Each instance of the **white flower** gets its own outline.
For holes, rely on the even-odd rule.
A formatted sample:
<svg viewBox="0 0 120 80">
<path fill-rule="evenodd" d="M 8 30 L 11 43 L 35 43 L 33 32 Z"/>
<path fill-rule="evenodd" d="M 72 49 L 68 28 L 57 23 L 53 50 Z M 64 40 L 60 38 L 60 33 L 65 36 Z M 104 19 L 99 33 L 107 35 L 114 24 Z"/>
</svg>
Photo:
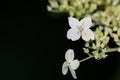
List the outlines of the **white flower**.
<svg viewBox="0 0 120 80">
<path fill-rule="evenodd" d="M 67 50 L 67 51 L 65 55 L 65 59 L 67 60 L 63 63 L 62 67 L 62 71 L 63 75 L 66 75 L 68 71 L 68 67 L 74 79 L 78 78 L 77 77 L 75 71 L 78 67 L 79 67 L 80 63 L 77 59 L 73 60 L 74 58 L 74 51 L 71 49 Z"/>
<path fill-rule="evenodd" d="M 72 27 L 68 30 L 67 34 L 67 38 L 72 40 L 73 41 L 74 41 L 78 40 L 81 36 L 83 40 L 88 41 L 91 39 L 94 40 L 94 34 L 92 30 L 88 28 L 90 28 L 91 27 L 92 21 L 90 17 L 83 18 L 83 19 L 79 21 L 78 19 L 71 17 L 68 18 L 69 26 Z"/>
</svg>

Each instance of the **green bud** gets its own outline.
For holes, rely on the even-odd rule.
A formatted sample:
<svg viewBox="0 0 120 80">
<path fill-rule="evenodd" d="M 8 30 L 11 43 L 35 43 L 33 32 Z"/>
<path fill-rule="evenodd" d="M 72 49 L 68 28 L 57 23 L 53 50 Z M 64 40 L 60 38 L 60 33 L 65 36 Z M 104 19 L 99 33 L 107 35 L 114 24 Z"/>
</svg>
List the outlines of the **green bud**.
<svg viewBox="0 0 120 80">
<path fill-rule="evenodd" d="M 98 51 L 93 51 L 92 53 L 94 57 L 94 58 L 98 60 L 99 58 L 99 56 Z"/>
<path fill-rule="evenodd" d="M 106 47 L 105 46 L 103 43 L 99 46 L 102 48 Z"/>
<path fill-rule="evenodd" d="M 58 8 L 59 6 L 57 1 L 53 0 L 49 0 L 50 4 L 51 7 L 54 8 Z"/>
<path fill-rule="evenodd" d="M 95 4 L 91 4 L 90 7 L 90 11 L 91 13 L 97 9 L 97 5 Z"/>
<path fill-rule="evenodd" d="M 113 28 L 113 31 L 117 31 L 118 29 L 115 25 Z"/>
<path fill-rule="evenodd" d="M 99 60 L 99 54 L 95 54 L 94 57 L 95 59 Z"/>
<path fill-rule="evenodd" d="M 70 16 L 74 16 L 75 12 L 74 13 L 75 9 L 75 8 L 71 6 L 69 6 L 69 14 Z"/>
<path fill-rule="evenodd" d="M 87 48 L 83 48 L 84 52 L 87 54 L 89 54 L 89 49 Z"/>
<path fill-rule="evenodd" d="M 93 49 L 97 49 L 97 46 L 93 43 L 92 42 L 92 47 Z"/>
<path fill-rule="evenodd" d="M 104 53 L 100 53 L 100 58 L 107 58 L 105 57 L 109 56 Z"/>
</svg>

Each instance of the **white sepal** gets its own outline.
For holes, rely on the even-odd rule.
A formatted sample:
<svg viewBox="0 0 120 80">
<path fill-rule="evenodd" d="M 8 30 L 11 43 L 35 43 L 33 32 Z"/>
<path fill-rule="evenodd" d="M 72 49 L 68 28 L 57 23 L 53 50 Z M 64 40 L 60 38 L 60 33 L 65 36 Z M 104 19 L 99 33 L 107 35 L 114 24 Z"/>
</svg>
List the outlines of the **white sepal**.
<svg viewBox="0 0 120 80">
<path fill-rule="evenodd" d="M 71 17 L 68 18 L 69 26 L 72 28 L 77 28 L 77 27 L 79 24 L 79 20 L 75 18 Z"/>
<path fill-rule="evenodd" d="M 82 33 L 82 39 L 86 41 L 89 41 L 90 39 L 94 40 L 94 34 L 92 30 L 90 29 L 84 29 Z"/>
<path fill-rule="evenodd" d="M 80 63 L 78 60 L 73 60 L 70 64 L 71 68 L 74 70 L 75 70 L 79 67 Z"/>
<path fill-rule="evenodd" d="M 73 62 L 74 57 L 74 53 L 73 49 L 69 49 L 69 51 L 68 49 L 65 55 L 65 57 L 66 61 L 70 63 L 72 60 Z"/>
<path fill-rule="evenodd" d="M 77 78 L 75 71 L 70 67 L 69 67 L 71 74 L 72 75 L 74 79 L 78 79 Z"/>
<path fill-rule="evenodd" d="M 75 41 L 79 39 L 81 35 L 81 34 L 77 28 L 72 28 L 68 30 L 67 34 L 67 38 L 73 40 L 71 41 Z"/>
<path fill-rule="evenodd" d="M 66 62 L 64 62 L 62 66 L 62 74 L 65 75 L 67 74 L 68 70 L 68 63 Z"/>
</svg>

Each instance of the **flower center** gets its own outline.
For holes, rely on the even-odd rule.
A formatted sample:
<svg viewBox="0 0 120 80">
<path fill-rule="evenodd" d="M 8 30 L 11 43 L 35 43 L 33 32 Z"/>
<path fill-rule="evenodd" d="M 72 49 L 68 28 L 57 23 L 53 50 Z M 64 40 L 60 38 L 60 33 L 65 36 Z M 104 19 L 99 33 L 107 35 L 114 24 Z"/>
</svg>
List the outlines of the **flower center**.
<svg viewBox="0 0 120 80">
<path fill-rule="evenodd" d="M 81 32 L 85 29 L 81 26 L 79 26 L 77 27 L 80 33 L 83 33 Z"/>
</svg>

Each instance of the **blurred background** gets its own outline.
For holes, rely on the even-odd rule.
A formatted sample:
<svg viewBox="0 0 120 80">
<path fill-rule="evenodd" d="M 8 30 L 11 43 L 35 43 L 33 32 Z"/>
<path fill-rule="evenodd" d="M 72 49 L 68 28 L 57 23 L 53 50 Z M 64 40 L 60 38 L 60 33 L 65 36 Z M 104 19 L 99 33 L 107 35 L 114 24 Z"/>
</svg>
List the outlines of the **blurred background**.
<svg viewBox="0 0 120 80">
<path fill-rule="evenodd" d="M 68 22 L 67 19 L 68 15 L 64 14 L 51 13 L 47 11 L 46 6 L 49 4 L 47 0 L 40 0 L 28 1 L 10 0 L 8 1 L 4 1 L 0 2 L 0 71 L 1 75 L 0 76 L 0 80 L 53 80 L 74 80 L 71 75 L 70 72 L 65 76 L 62 75 L 61 70 L 62 65 L 65 60 L 64 56 L 67 49 L 71 49 L 71 48 L 75 50 L 75 58 L 77 58 L 80 60 L 87 56 L 83 53 L 82 48 L 85 42 L 80 39 L 80 40 L 76 42 L 69 41 L 66 37 L 66 33 L 69 28 Z M 108 58 L 99 61 L 92 59 L 82 63 L 81 64 L 78 70 L 76 71 L 78 79 L 76 80 L 120 80 L 120 54 L 118 53 L 110 53 Z M 113 45 L 111 42 L 111 46 Z"/>
</svg>

